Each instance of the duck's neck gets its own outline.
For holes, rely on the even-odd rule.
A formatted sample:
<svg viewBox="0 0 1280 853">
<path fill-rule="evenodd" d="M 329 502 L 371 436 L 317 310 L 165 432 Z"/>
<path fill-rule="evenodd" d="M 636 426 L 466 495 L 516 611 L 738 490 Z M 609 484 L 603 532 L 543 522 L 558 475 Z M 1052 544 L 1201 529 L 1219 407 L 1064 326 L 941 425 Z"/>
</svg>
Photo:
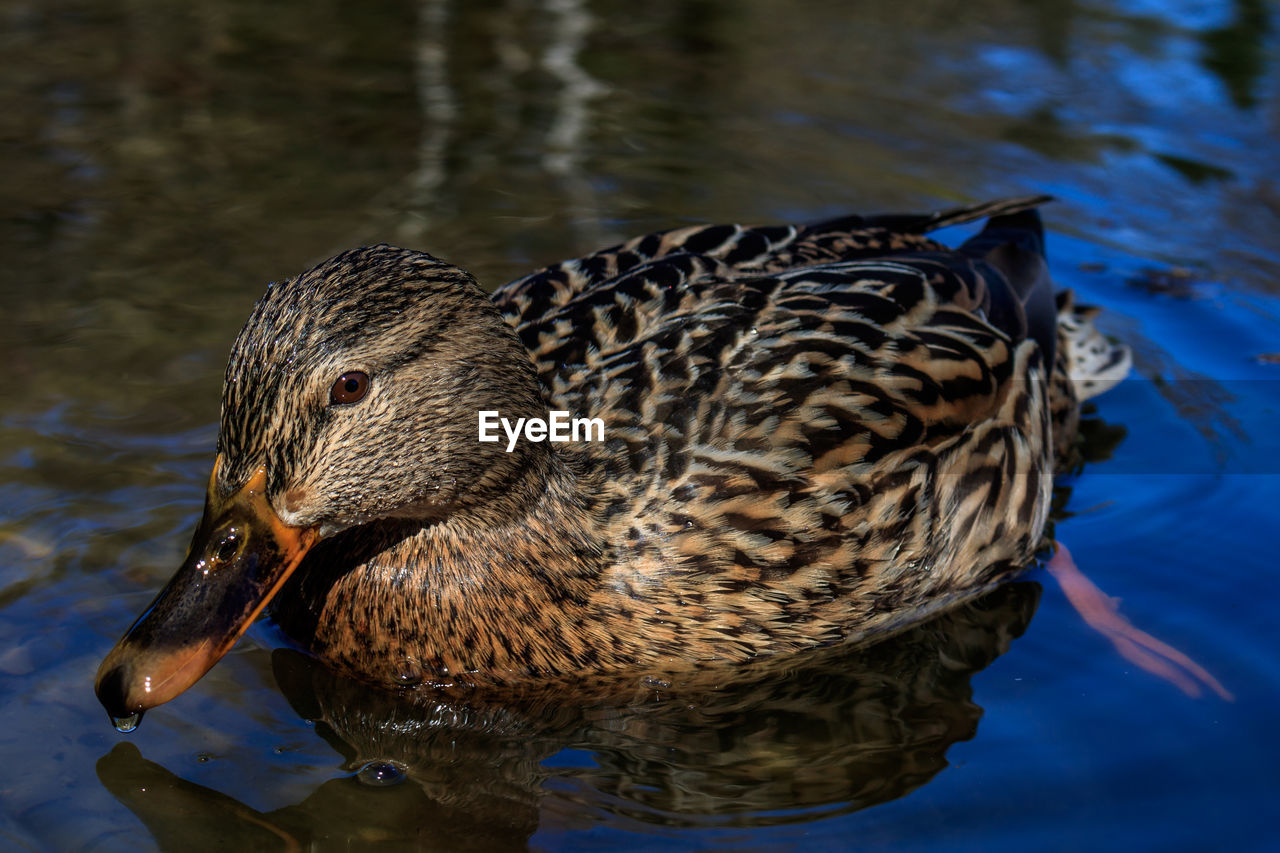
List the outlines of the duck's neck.
<svg viewBox="0 0 1280 853">
<path fill-rule="evenodd" d="M 488 503 L 423 529 L 414 538 L 403 541 L 399 554 L 407 561 L 428 562 L 428 574 L 420 576 L 425 585 L 479 591 L 516 595 L 545 590 L 547 599 L 576 598 L 586 594 L 610 559 L 604 530 L 607 505 L 603 472 L 582 455 L 561 451 L 540 443 L 538 453 L 527 454 L 521 475 Z"/>
<path fill-rule="evenodd" d="M 284 627 L 330 663 L 370 680 L 389 683 L 474 677 L 478 681 L 560 672 L 591 657 L 593 650 L 583 646 L 581 624 L 588 616 L 603 571 L 614 560 L 606 530 L 609 504 L 603 473 L 583 456 L 567 454 L 545 444 L 525 459 L 523 475 L 489 505 L 430 524 L 389 522 L 347 532 L 299 567 L 306 574 L 283 591 L 276 611 Z"/>
</svg>

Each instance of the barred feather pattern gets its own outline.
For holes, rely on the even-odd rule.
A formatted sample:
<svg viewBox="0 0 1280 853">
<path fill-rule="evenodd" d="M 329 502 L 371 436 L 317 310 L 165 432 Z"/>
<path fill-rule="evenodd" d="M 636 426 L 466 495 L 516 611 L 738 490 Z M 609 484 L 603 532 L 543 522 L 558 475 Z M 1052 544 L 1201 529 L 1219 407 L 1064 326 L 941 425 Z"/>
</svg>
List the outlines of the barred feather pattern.
<svg viewBox="0 0 1280 853">
<path fill-rule="evenodd" d="M 606 442 L 538 447 L 521 470 L 536 485 L 537 500 L 510 504 L 508 524 L 474 525 L 459 519 L 386 521 L 349 530 L 318 546 L 274 607 L 282 623 L 331 664 L 374 681 L 456 680 L 505 683 L 605 671 L 665 672 L 881 636 L 986 589 L 1027 565 L 1042 542 L 1055 466 L 1075 438 L 1076 401 L 1062 346 L 1053 365 L 1044 365 L 1037 343 L 987 321 L 993 289 L 1009 287 L 993 267 L 923 236 L 932 227 L 1026 209 L 1044 200 L 1032 197 L 919 217 L 847 218 L 809 227 L 702 226 L 655 234 L 535 273 L 501 288 L 491 297 L 533 361 L 545 407 L 604 420 Z"/>
</svg>

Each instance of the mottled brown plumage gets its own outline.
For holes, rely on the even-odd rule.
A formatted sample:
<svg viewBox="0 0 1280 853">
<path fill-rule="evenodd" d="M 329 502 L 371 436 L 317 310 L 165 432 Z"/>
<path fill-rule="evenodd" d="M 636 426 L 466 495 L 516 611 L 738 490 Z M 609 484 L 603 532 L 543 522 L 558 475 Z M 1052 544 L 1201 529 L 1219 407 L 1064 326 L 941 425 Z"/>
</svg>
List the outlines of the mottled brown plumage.
<svg viewBox="0 0 1280 853">
<path fill-rule="evenodd" d="M 857 640 L 888 632 L 987 588 L 1027 564 L 1042 541 L 1054 468 L 1069 463 L 1078 406 L 1073 377 L 1099 392 L 1127 371 L 1128 351 L 1105 342 L 1067 297 L 1054 300 L 1042 254 L 1036 197 L 918 216 L 850 217 L 810 226 L 704 226 L 655 234 L 521 278 L 486 297 L 467 273 L 421 253 L 384 245 L 352 250 L 268 290 L 235 343 L 227 375 L 217 464 L 203 527 L 216 540 L 221 509 L 237 501 L 264 500 L 284 528 L 319 540 L 273 600 L 275 618 L 322 660 L 365 679 L 387 684 L 444 681 L 502 683 L 604 672 L 668 672 Z M 603 443 L 478 442 L 480 410 L 496 410 L 511 420 L 563 410 L 605 422 Z M 931 228 L 994 216 L 982 233 L 957 250 L 923 236 Z M 334 379 L 354 369 L 371 376 L 369 395 L 353 405 L 331 402 Z M 138 625 L 122 646 L 147 640 Z"/>
</svg>

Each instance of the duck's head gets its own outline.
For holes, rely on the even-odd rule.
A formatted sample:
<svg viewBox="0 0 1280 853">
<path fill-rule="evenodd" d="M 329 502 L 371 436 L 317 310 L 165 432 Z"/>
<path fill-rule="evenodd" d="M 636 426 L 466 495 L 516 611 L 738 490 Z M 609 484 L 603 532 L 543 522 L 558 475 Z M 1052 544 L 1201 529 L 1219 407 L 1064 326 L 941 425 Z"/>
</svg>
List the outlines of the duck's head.
<svg viewBox="0 0 1280 853">
<path fill-rule="evenodd" d="M 546 416 L 533 366 L 518 337 L 468 274 L 425 254 L 383 245 L 344 252 L 293 280 L 268 288 L 234 344 L 225 378 L 218 449 L 203 514 L 185 563 L 100 665 L 95 692 L 113 718 L 125 718 L 172 699 L 195 682 L 225 654 L 317 542 L 343 530 L 385 518 L 484 524 L 495 513 L 510 512 L 536 448 L 522 442 L 509 454 L 503 443 L 479 443 L 476 417 L 481 410 L 499 410 L 505 418 Z"/>
</svg>

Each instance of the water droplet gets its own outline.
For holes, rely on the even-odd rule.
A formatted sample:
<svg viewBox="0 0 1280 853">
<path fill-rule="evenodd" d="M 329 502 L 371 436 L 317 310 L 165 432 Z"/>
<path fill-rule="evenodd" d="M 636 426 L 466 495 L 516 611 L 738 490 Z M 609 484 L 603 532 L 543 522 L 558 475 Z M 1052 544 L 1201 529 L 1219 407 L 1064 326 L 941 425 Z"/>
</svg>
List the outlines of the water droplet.
<svg viewBox="0 0 1280 853">
<path fill-rule="evenodd" d="M 407 779 L 407 768 L 397 762 L 386 760 L 373 760 L 364 765 L 356 772 L 356 778 L 363 784 L 374 787 L 385 787 L 399 784 Z"/>
<path fill-rule="evenodd" d="M 139 725 L 143 716 L 143 712 L 138 712 L 131 715 L 120 717 L 112 716 L 111 719 L 113 725 L 118 732 L 127 734 L 134 731 Z"/>
<path fill-rule="evenodd" d="M 424 672 L 417 662 L 411 659 L 405 659 L 397 671 L 393 675 L 394 680 L 398 685 L 408 687 L 414 686 L 420 684 L 424 678 Z"/>
<path fill-rule="evenodd" d="M 671 686 L 671 682 L 666 680 L 661 679 L 654 676 L 646 676 L 642 679 L 642 683 L 646 686 L 655 689 L 669 689 Z"/>
<path fill-rule="evenodd" d="M 213 758 L 212 754 L 205 752 L 201 752 L 196 754 L 196 760 L 201 763 L 206 763 L 212 760 Z"/>
</svg>

